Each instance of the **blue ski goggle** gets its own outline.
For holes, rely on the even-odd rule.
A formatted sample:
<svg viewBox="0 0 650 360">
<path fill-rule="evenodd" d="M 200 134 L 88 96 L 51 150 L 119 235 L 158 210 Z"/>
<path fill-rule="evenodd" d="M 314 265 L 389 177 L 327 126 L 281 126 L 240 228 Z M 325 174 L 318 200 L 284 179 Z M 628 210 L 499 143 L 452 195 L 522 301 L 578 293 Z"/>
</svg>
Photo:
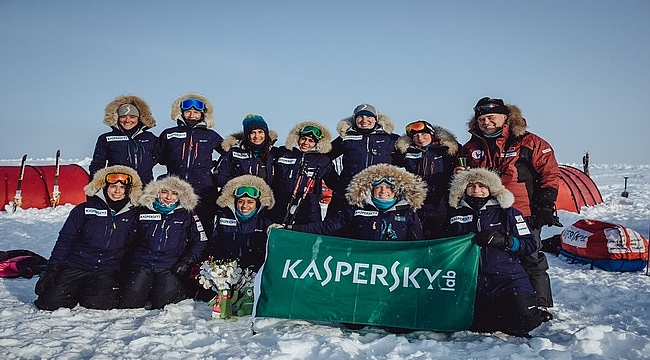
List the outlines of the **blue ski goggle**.
<svg viewBox="0 0 650 360">
<path fill-rule="evenodd" d="M 258 199 L 260 196 L 260 191 L 257 189 L 253 187 L 249 186 L 241 186 L 236 189 L 235 188 L 234 194 L 236 198 L 247 197 L 249 197 L 253 199 Z"/>
<path fill-rule="evenodd" d="M 181 110 L 185 111 L 194 108 L 199 111 L 203 111 L 205 110 L 205 106 L 204 102 L 198 99 L 194 98 L 190 98 L 181 102 L 180 105 Z"/>
<path fill-rule="evenodd" d="M 384 177 L 372 182 L 372 184 L 373 187 L 379 185 L 383 183 L 385 183 L 392 187 L 395 185 L 391 180 L 385 177 Z"/>
</svg>

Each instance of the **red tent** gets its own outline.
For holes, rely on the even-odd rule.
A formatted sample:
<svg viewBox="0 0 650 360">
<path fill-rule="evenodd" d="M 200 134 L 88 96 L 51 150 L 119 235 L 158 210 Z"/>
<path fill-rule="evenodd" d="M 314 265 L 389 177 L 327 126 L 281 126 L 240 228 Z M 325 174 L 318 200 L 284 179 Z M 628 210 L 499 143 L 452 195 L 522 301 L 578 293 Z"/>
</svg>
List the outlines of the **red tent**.
<svg viewBox="0 0 650 360">
<path fill-rule="evenodd" d="M 572 212 L 579 213 L 582 206 L 591 206 L 602 203 L 602 197 L 597 187 L 591 178 L 580 170 L 576 168 L 566 165 L 560 165 L 560 184 L 556 206 L 558 210 L 564 210 Z"/>
<path fill-rule="evenodd" d="M 43 208 L 50 207 L 50 199 L 54 183 L 55 165 L 50 165 L 36 166 L 26 165 L 24 173 L 21 192 L 22 200 L 21 208 L 25 209 L 30 208 Z M 76 205 L 86 200 L 86 196 L 82 188 L 89 182 L 89 176 L 86 170 L 80 166 L 75 164 L 69 165 L 60 165 L 59 176 L 60 204 L 70 203 Z M 12 203 L 14 198 L 20 171 L 20 166 L 0 166 L 0 204 L 4 205 Z M 0 206 L 0 210 L 5 210 L 4 206 Z"/>
</svg>

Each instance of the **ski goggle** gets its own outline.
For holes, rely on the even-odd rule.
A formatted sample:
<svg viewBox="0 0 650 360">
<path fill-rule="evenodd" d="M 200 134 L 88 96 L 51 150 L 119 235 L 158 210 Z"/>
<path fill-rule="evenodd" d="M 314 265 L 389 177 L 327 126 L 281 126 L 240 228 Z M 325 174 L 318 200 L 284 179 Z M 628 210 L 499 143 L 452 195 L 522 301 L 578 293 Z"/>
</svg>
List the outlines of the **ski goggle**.
<svg viewBox="0 0 650 360">
<path fill-rule="evenodd" d="M 407 125 L 405 129 L 408 136 L 411 136 L 416 133 L 424 131 L 434 134 L 435 130 L 425 122 L 423 121 L 417 121 L 411 123 Z"/>
<path fill-rule="evenodd" d="M 307 135 L 312 134 L 315 139 L 316 137 L 316 140 L 320 140 L 323 138 L 323 134 L 321 130 L 317 127 L 312 125 L 307 125 L 309 126 L 306 126 L 300 130 L 300 135 Z"/>
<path fill-rule="evenodd" d="M 385 177 L 384 177 L 372 182 L 372 184 L 373 187 L 379 185 L 383 183 L 385 183 L 392 187 L 394 186 L 394 183 L 389 179 Z"/>
<path fill-rule="evenodd" d="M 203 111 L 205 110 L 205 106 L 204 102 L 198 99 L 194 98 L 190 98 L 181 102 L 180 105 L 181 110 L 185 111 L 194 108 L 199 111 Z"/>
<path fill-rule="evenodd" d="M 245 197 L 245 196 L 249 197 L 253 199 L 258 199 L 260 196 L 260 191 L 257 189 L 253 187 L 249 186 L 241 186 L 234 190 L 234 196 L 237 198 Z"/>
<path fill-rule="evenodd" d="M 504 106 L 496 103 L 488 103 L 474 107 L 473 111 L 474 110 L 477 113 L 482 114 L 487 113 L 491 110 L 498 107 L 502 107 Z"/>
<path fill-rule="evenodd" d="M 110 173 L 105 176 L 105 180 L 107 184 L 115 184 L 119 182 L 126 186 L 130 185 L 132 183 L 132 179 L 130 175 L 121 173 Z"/>
</svg>

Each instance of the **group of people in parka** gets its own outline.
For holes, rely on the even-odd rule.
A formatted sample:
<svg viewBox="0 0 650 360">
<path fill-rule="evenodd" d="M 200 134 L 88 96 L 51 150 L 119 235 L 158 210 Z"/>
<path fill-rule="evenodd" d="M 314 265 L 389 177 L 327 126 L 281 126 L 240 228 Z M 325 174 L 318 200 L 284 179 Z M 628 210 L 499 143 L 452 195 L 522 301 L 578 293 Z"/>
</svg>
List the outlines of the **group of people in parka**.
<svg viewBox="0 0 650 360">
<path fill-rule="evenodd" d="M 283 147 L 274 146 L 278 136 L 260 115 L 250 114 L 243 119 L 243 131 L 224 138 L 212 129 L 215 124 L 213 106 L 204 95 L 187 92 L 172 102 L 171 116 L 177 125 L 163 131 L 157 138 L 149 130 L 157 125 L 146 102 L 136 95 L 120 95 L 106 106 L 104 122 L 112 131 L 99 136 L 90 167 L 91 181 L 84 189 L 89 199 L 73 209 L 61 230 L 46 269 L 36 284 L 37 308 L 47 310 L 79 305 L 95 309 L 128 308 L 159 308 L 189 297 L 206 300 L 189 273 L 204 259 L 238 259 L 241 266 L 258 270 L 265 258 L 267 232 L 273 227 L 366 240 L 409 241 L 475 233 L 473 241 L 481 247 L 474 321 L 469 330 L 484 332 L 502 331 L 517 336 L 528 336 L 528 332 L 553 317 L 545 308 L 553 306 L 546 259 L 540 251 L 540 227 L 555 223 L 554 208 L 560 173 L 550 144 L 528 130 L 519 109 L 498 99 L 480 98 L 468 125 L 472 138 L 462 147 L 450 131 L 420 119 L 407 125 L 403 136 L 394 133 L 394 121 L 368 104 L 361 104 L 337 126 L 338 137 L 333 140 L 330 131 L 319 122 L 308 120 L 293 126 Z M 323 183 L 334 191 L 325 216 L 322 220 L 320 201 Z M 167 173 L 153 180 L 154 164 L 166 166 Z M 332 163 L 339 157 L 343 167 L 337 171 Z M 467 165 L 459 166 L 459 158 L 467 159 Z M 221 156 L 213 163 L 214 151 Z"/>
</svg>

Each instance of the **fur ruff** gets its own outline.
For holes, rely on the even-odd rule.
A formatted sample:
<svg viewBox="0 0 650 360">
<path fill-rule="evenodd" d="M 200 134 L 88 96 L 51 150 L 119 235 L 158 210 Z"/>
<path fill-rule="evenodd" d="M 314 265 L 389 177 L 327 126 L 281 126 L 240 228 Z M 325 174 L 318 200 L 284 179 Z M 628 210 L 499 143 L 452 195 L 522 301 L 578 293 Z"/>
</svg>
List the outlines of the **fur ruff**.
<svg viewBox="0 0 650 360">
<path fill-rule="evenodd" d="M 331 132 L 323 125 L 315 121 L 309 120 L 300 122 L 291 129 L 287 138 L 284 146 L 286 149 L 291 150 L 295 147 L 298 148 L 298 141 L 300 137 L 300 130 L 305 127 L 309 125 L 318 127 L 321 131 L 323 135 L 323 138 L 317 142 L 316 146 L 312 150 L 322 154 L 325 154 L 331 151 L 332 147 L 331 145 L 332 137 Z"/>
<path fill-rule="evenodd" d="M 419 209 L 423 204 L 426 197 L 427 190 L 426 183 L 417 176 L 403 169 L 393 165 L 385 164 L 377 164 L 368 167 L 354 176 L 347 188 L 346 195 L 347 201 L 352 205 L 359 207 L 363 207 L 372 203 L 372 183 L 384 177 L 390 180 L 394 185 L 394 189 L 398 198 L 403 198 L 413 209 Z"/>
<path fill-rule="evenodd" d="M 274 206 L 275 202 L 273 193 L 270 187 L 262 178 L 252 175 L 242 175 L 228 181 L 222 188 L 221 193 L 216 202 L 217 205 L 224 208 L 232 205 L 235 203 L 236 199 L 234 195 L 234 191 L 241 186 L 249 186 L 255 188 L 261 192 L 259 199 L 260 205 L 270 209 Z"/>
<path fill-rule="evenodd" d="M 117 112 L 120 106 L 126 104 L 132 104 L 139 110 L 139 121 L 148 128 L 152 128 L 156 126 L 156 122 L 146 101 L 138 96 L 130 94 L 125 95 L 120 95 L 108 104 L 105 109 L 105 115 L 103 120 L 104 124 L 115 128 L 118 124 L 118 116 Z"/>
<path fill-rule="evenodd" d="M 211 103 L 208 98 L 203 95 L 196 93 L 185 93 L 174 100 L 171 106 L 171 119 L 176 122 L 177 121 L 182 121 L 182 112 L 180 108 L 180 103 L 185 100 L 190 98 L 194 98 L 200 100 L 205 104 L 204 119 L 207 128 L 213 128 L 215 125 L 214 113 L 214 109 Z"/>
<path fill-rule="evenodd" d="M 135 170 L 127 166 L 119 165 L 115 165 L 98 170 L 95 174 L 91 182 L 84 187 L 84 191 L 87 196 L 94 196 L 103 189 L 107 185 L 105 179 L 106 175 L 112 173 L 121 173 L 130 175 L 133 181 L 129 195 L 130 202 L 134 205 L 140 205 L 139 200 L 142 195 L 142 182 L 139 176 Z"/>
<path fill-rule="evenodd" d="M 505 209 L 511 207 L 514 203 L 514 195 L 504 187 L 498 175 L 493 172 L 483 168 L 473 168 L 468 171 L 464 171 L 457 174 L 453 177 L 450 187 L 449 205 L 453 208 L 458 208 L 461 200 L 465 194 L 466 189 L 468 184 L 473 183 L 481 183 L 487 186 L 490 191 L 490 195 L 496 199 L 501 207 Z"/>
<path fill-rule="evenodd" d="M 448 147 L 447 154 L 451 156 L 455 156 L 459 149 L 459 144 L 455 136 L 448 130 L 439 126 L 433 125 L 434 130 L 435 128 L 435 133 L 433 141 L 439 140 L 441 145 Z M 411 138 L 407 135 L 403 135 L 395 142 L 395 148 L 403 154 L 407 152 L 407 149 L 411 146 L 415 146 Z"/>
<path fill-rule="evenodd" d="M 526 134 L 527 130 L 527 124 L 526 119 L 522 117 L 521 110 L 517 106 L 510 104 L 506 104 L 510 112 L 506 120 L 511 134 L 516 137 L 522 136 Z M 477 119 L 472 115 L 467 124 L 469 132 L 476 133 L 481 133 L 478 123 Z"/>
<path fill-rule="evenodd" d="M 178 199 L 180 203 L 180 207 L 190 210 L 194 210 L 199 201 L 199 197 L 195 193 L 193 187 L 187 182 L 175 176 L 167 176 L 167 177 L 148 183 L 145 187 L 142 195 L 139 200 L 140 204 L 149 207 L 151 207 L 153 203 L 158 196 L 161 190 L 165 189 L 173 191 L 178 193 Z"/>
<path fill-rule="evenodd" d="M 387 115 L 379 113 L 377 119 L 377 123 L 381 129 L 387 133 L 391 134 L 394 130 L 394 123 L 391 117 Z M 353 116 L 348 117 L 343 119 L 337 124 L 336 130 L 340 137 L 345 137 L 347 133 L 350 129 L 354 127 L 355 123 Z"/>
</svg>

